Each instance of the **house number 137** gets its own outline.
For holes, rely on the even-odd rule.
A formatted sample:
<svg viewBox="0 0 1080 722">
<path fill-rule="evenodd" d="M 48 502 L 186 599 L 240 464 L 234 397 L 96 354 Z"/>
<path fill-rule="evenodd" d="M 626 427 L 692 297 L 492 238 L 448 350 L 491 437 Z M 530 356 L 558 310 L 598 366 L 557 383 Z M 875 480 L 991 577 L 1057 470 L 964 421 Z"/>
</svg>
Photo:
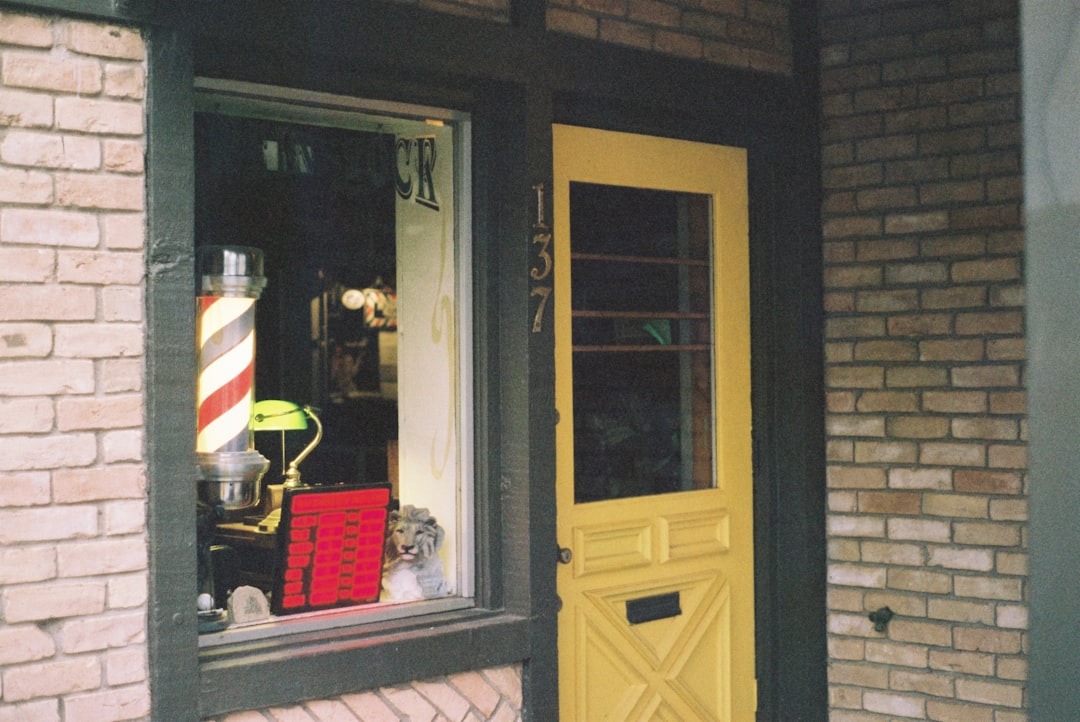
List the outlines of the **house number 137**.
<svg viewBox="0 0 1080 722">
<path fill-rule="evenodd" d="M 533 282 L 530 291 L 530 298 L 535 297 L 539 298 L 531 329 L 533 333 L 541 333 L 543 326 L 543 321 L 547 306 L 552 290 L 551 285 L 538 283 L 547 279 L 551 274 L 553 265 L 550 247 L 552 236 L 544 220 L 544 209 L 543 184 L 533 186 L 537 193 L 537 218 L 531 240 L 531 244 L 535 249 L 537 264 L 530 269 L 530 277 Z"/>
</svg>

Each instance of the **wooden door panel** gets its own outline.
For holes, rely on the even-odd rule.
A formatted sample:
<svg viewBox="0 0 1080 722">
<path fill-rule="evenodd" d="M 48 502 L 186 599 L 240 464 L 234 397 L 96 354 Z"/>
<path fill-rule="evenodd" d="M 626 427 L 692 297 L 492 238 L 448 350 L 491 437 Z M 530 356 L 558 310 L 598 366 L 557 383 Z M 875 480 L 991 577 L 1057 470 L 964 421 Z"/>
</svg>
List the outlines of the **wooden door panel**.
<svg viewBox="0 0 1080 722">
<path fill-rule="evenodd" d="M 578 698 L 582 720 L 637 720 L 656 719 L 646 710 L 667 708 L 680 720 L 721 720 L 730 705 L 729 694 L 730 616 L 729 585 L 719 572 L 671 579 L 647 589 L 635 585 L 584 592 L 582 604 L 574 611 L 581 650 Z M 683 613 L 677 616 L 633 625 L 626 622 L 626 601 L 651 593 L 661 594 L 679 592 Z"/>
<path fill-rule="evenodd" d="M 715 610 L 708 608 L 714 596 L 727 596 L 723 588 L 725 581 L 720 573 L 666 579 L 648 587 L 637 584 L 614 588 L 584 591 L 582 610 L 598 623 L 604 622 L 604 628 L 635 649 L 637 655 L 648 663 L 658 668 L 664 666 L 678 646 L 690 640 L 701 615 Z M 682 614 L 657 620 L 633 624 L 627 621 L 627 603 L 654 595 L 677 594 Z"/>
<path fill-rule="evenodd" d="M 577 649 L 576 662 L 578 670 L 577 681 L 581 688 L 575 696 L 577 707 L 576 720 L 631 720 L 634 709 L 639 709 L 650 687 L 631 657 L 614 639 L 596 628 L 595 617 L 585 613 L 579 613 L 575 619 L 576 635 L 580 642 Z"/>
<path fill-rule="evenodd" d="M 559 542 L 572 553 L 558 571 L 560 715 L 562 722 L 686 720 L 728 722 L 752 718 L 756 704 L 754 660 L 753 515 L 750 445 L 748 235 L 745 150 L 555 125 L 554 317 L 556 330 L 557 500 Z M 571 197 L 581 211 L 575 226 Z"/>
<path fill-rule="evenodd" d="M 718 512 L 702 512 L 670 515 L 661 517 L 658 521 L 661 544 L 661 561 L 684 560 L 724 553 L 730 549 L 730 516 L 725 510 Z"/>
<path fill-rule="evenodd" d="M 648 518 L 626 522 L 617 522 L 574 527 L 574 574 L 578 577 L 620 570 L 647 567 L 653 563 L 652 524 Z"/>
</svg>

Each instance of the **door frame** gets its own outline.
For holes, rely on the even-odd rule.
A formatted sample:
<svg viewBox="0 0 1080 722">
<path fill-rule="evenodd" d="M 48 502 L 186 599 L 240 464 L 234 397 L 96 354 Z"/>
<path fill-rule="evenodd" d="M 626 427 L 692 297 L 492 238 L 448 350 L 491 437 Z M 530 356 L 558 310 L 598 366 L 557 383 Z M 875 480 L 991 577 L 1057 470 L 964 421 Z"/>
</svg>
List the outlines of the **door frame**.
<svg viewBox="0 0 1080 722">
<path fill-rule="evenodd" d="M 704 104 L 700 109 L 672 108 L 665 110 L 566 93 L 554 95 L 553 123 L 735 146 L 747 148 L 750 244 L 751 377 L 755 560 L 755 629 L 759 719 L 821 719 L 828 715 L 827 688 L 824 385 L 824 324 L 817 117 L 797 110 L 813 87 L 793 94 L 788 112 L 744 116 L 742 110 Z"/>
</svg>

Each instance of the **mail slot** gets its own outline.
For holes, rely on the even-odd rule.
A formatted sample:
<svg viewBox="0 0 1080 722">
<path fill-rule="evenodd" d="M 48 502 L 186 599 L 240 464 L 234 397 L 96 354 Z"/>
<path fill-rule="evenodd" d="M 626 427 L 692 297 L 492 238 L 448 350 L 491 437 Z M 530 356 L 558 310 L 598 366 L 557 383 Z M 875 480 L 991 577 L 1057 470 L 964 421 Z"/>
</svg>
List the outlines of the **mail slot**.
<svg viewBox="0 0 1080 722">
<path fill-rule="evenodd" d="M 630 600 L 626 604 L 626 616 L 629 624 L 637 624 L 681 615 L 680 596 L 679 591 L 661 594 Z"/>
</svg>

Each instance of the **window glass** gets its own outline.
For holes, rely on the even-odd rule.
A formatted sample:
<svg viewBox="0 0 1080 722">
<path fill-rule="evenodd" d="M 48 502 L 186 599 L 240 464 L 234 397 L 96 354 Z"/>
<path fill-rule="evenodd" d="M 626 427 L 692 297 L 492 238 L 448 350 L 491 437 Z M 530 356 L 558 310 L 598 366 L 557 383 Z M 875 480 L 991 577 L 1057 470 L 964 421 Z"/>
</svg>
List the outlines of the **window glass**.
<svg viewBox="0 0 1080 722">
<path fill-rule="evenodd" d="M 440 109 L 384 104 L 231 83 L 200 81 L 196 109 L 195 250 L 234 247 L 260 249 L 266 282 L 255 305 L 254 414 L 268 400 L 281 400 L 309 410 L 321 425 L 321 441 L 309 450 L 317 428 L 263 431 L 254 423 L 253 447 L 269 461 L 257 505 L 219 511 L 213 542 L 213 595 L 216 608 L 224 605 L 231 588 L 251 585 L 269 595 L 287 566 L 276 525 L 292 519 L 285 475 L 297 456 L 301 488 L 364 484 L 389 484 L 391 510 L 426 509 L 435 523 L 411 525 L 423 531 L 438 526 L 436 562 L 422 572 L 442 580 L 399 578 L 385 570 L 380 600 L 348 609 L 408 615 L 467 601 L 472 594 L 471 481 L 471 358 L 467 218 L 468 118 Z"/>
<path fill-rule="evenodd" d="M 712 382 L 712 307 L 709 197 L 700 195 L 575 182 L 570 184 L 571 268 L 573 287 L 573 369 L 575 502 L 580 503 L 708 488 L 714 485 Z"/>
</svg>

